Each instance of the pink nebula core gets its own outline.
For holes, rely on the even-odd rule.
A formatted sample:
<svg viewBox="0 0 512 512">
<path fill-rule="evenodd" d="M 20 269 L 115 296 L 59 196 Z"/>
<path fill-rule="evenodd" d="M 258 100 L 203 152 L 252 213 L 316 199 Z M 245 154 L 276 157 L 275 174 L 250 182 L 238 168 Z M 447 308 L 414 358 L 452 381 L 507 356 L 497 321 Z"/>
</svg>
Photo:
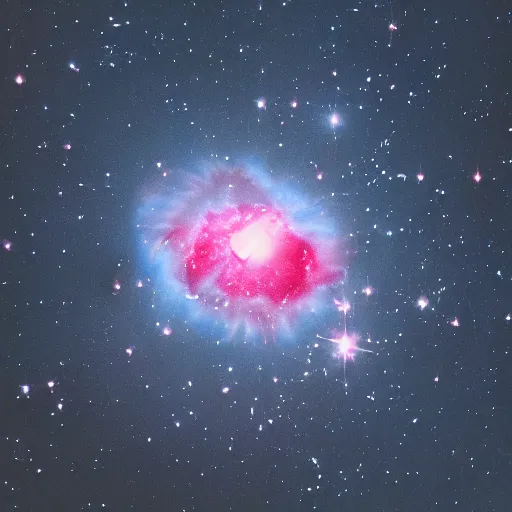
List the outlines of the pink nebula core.
<svg viewBox="0 0 512 512">
<path fill-rule="evenodd" d="M 306 297 L 317 286 L 331 284 L 342 277 L 339 270 L 333 270 L 322 265 L 313 244 L 298 235 L 286 224 L 281 213 L 269 207 L 242 204 L 236 207 L 228 207 L 219 212 L 208 212 L 198 232 L 192 237 L 189 229 L 183 225 L 168 233 L 167 240 L 184 255 L 185 279 L 190 293 L 198 293 L 204 284 L 212 281 L 226 297 L 244 299 L 263 298 L 276 305 Z"/>
<path fill-rule="evenodd" d="M 169 281 L 177 293 L 180 287 L 186 296 L 195 298 L 199 306 L 217 318 L 221 317 L 237 326 L 242 322 L 251 329 L 256 328 L 265 332 L 274 331 L 280 325 L 290 325 L 290 321 L 299 313 L 312 310 L 319 305 L 317 297 L 320 289 L 337 283 L 345 276 L 339 260 L 339 248 L 334 235 L 326 235 L 322 229 L 315 231 L 316 222 L 323 222 L 322 218 L 296 222 L 287 204 L 274 200 L 272 193 L 244 171 L 239 170 L 215 170 L 204 179 L 196 180 L 178 202 L 171 203 L 168 210 L 151 209 L 152 215 L 157 212 L 160 220 L 149 224 L 156 226 L 155 253 L 168 275 Z"/>
</svg>

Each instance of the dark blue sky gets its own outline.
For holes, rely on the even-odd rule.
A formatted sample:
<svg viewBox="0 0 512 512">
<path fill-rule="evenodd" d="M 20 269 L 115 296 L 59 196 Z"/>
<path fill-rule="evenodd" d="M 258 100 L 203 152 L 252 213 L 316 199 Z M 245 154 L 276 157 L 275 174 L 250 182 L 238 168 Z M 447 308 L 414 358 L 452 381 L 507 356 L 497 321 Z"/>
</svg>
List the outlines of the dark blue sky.
<svg viewBox="0 0 512 512">
<path fill-rule="evenodd" d="M 7 61 L 0 85 L 0 303 L 0 505 L 1 510 L 213 511 L 507 511 L 512 470 L 510 391 L 511 341 L 510 190 L 512 162 L 511 69 L 511 9 L 506 2 L 453 1 L 387 2 L 198 0 L 183 3 L 121 2 L 36 2 L 5 5 L 1 33 Z M 138 209 L 151 190 L 174 194 L 186 174 L 227 164 L 252 164 L 279 183 L 290 183 L 334 220 L 348 268 L 346 281 L 332 290 L 316 324 L 298 323 L 293 342 L 224 341 L 171 306 L 165 284 L 152 273 L 138 245 L 135 226 Z M 333 347 L 313 335 L 329 336 L 345 322 L 330 298 L 349 300 L 347 327 L 372 354 L 359 353 L 345 365 L 332 356 Z M 334 128 L 329 121 L 334 113 L 342 121 Z M 162 334 L 163 325 L 173 328 L 170 337 Z M 421 296 L 429 300 L 424 310 L 418 306 Z M 362 290 L 369 285 L 375 292 L 368 298 Z"/>
</svg>

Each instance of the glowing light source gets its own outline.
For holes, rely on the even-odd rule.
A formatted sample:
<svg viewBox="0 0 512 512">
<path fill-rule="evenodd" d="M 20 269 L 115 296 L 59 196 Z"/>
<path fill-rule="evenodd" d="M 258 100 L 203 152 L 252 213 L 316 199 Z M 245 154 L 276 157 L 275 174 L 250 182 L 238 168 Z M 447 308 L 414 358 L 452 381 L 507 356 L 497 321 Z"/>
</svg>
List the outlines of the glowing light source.
<svg viewBox="0 0 512 512">
<path fill-rule="evenodd" d="M 278 234 L 280 226 L 279 219 L 270 214 L 264 214 L 257 220 L 232 235 L 230 239 L 230 244 L 231 248 L 238 258 L 245 261 L 250 258 L 253 263 L 262 263 L 268 260 L 274 252 L 275 248 L 275 239 Z"/>
<path fill-rule="evenodd" d="M 363 294 L 364 294 L 369 297 L 370 296 L 374 293 L 374 289 L 370 286 L 368 285 L 362 290 Z"/>
<path fill-rule="evenodd" d="M 371 350 L 361 348 L 357 346 L 357 337 L 354 335 L 349 335 L 346 331 L 335 337 L 331 338 L 323 337 L 317 334 L 316 337 L 322 339 L 332 342 L 336 345 L 336 351 L 335 356 L 342 358 L 345 362 L 348 360 L 353 360 L 357 351 L 364 352 L 372 353 Z"/>
<path fill-rule="evenodd" d="M 347 313 L 350 309 L 351 308 L 349 303 L 345 301 L 339 301 L 338 299 L 334 298 L 334 303 L 339 311 L 344 313 L 346 315 Z"/>
<path fill-rule="evenodd" d="M 428 306 L 429 302 L 429 301 L 427 297 L 422 296 L 422 297 L 419 298 L 417 302 L 417 306 L 421 309 L 419 310 L 423 310 Z"/>
<path fill-rule="evenodd" d="M 221 314 L 227 328 L 238 326 L 245 327 L 246 332 L 269 334 L 275 339 L 275 329 L 289 327 L 292 319 L 318 306 L 318 301 L 326 286 L 338 282 L 343 275 L 336 238 L 330 227 L 329 220 L 323 217 L 295 217 L 291 210 L 297 206 L 288 199 L 304 204 L 298 196 L 289 194 L 286 201 L 275 200 L 272 193 L 282 194 L 282 188 L 271 186 L 242 169 L 215 169 L 201 178 L 193 178 L 189 188 L 178 197 L 173 190 L 169 198 L 158 196 L 150 199 L 143 207 L 141 223 L 146 230 L 142 238 L 144 251 L 149 250 L 154 262 L 163 270 L 165 281 L 178 300 L 189 298 L 188 302 L 203 319 L 210 318 L 218 325 Z"/>
</svg>

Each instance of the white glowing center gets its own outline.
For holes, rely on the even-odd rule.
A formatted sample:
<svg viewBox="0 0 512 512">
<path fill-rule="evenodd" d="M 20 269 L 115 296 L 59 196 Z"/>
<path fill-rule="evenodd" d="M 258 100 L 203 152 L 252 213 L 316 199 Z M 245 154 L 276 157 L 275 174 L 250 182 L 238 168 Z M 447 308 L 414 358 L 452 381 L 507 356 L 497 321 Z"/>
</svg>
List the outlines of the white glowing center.
<svg viewBox="0 0 512 512">
<path fill-rule="evenodd" d="M 230 246 L 237 257 L 244 261 L 249 259 L 255 263 L 262 263 L 270 258 L 274 252 L 276 235 L 280 227 L 279 223 L 272 214 L 263 214 L 258 220 L 232 235 L 230 239 Z"/>
</svg>

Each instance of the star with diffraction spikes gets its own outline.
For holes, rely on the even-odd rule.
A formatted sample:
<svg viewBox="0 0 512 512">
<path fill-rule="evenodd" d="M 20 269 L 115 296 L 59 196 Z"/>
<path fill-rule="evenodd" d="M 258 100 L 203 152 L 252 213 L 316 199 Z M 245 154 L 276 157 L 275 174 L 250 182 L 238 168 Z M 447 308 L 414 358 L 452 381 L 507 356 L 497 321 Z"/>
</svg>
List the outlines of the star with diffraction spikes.
<svg viewBox="0 0 512 512">
<path fill-rule="evenodd" d="M 374 353 L 370 350 L 361 348 L 357 346 L 357 336 L 348 334 L 346 330 L 340 334 L 335 333 L 335 338 L 330 338 L 324 337 L 317 334 L 317 338 L 332 342 L 336 345 L 335 357 L 343 359 L 344 373 L 344 378 L 345 386 L 347 386 L 346 377 L 346 364 L 347 360 L 354 360 L 355 354 L 357 352 L 363 352 Z"/>
</svg>

